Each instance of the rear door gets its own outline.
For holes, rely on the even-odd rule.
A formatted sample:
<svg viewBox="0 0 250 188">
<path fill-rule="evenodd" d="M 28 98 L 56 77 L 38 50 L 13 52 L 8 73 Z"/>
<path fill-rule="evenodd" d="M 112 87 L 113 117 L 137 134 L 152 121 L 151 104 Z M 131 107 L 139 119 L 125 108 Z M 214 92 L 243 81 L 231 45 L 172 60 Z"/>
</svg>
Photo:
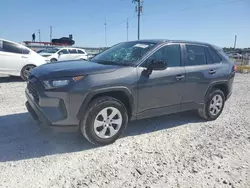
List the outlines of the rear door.
<svg viewBox="0 0 250 188">
<path fill-rule="evenodd" d="M 182 61 L 181 44 L 169 44 L 160 48 L 149 57 L 138 69 L 138 117 L 141 118 L 177 112 L 181 110 L 182 96 L 183 91 L 185 82 L 185 69 L 182 65 Z M 148 74 L 146 70 L 148 66 L 152 60 L 163 61 L 167 63 L 167 69 L 163 70 L 155 71 L 153 69 L 152 73 Z"/>
<path fill-rule="evenodd" d="M 19 75 L 20 73 L 20 69 L 26 64 L 28 56 L 28 54 L 23 54 L 24 48 L 20 45 L 10 42 L 4 41 L 0 41 L 0 72 L 6 74 L 15 75 Z"/>
<path fill-rule="evenodd" d="M 210 46 L 193 44 L 185 44 L 185 61 L 186 79 L 185 88 L 183 95 L 183 108 L 187 110 L 197 108 L 198 104 L 204 103 L 204 99 L 205 95 L 210 83 L 218 79 L 222 76 L 220 70 L 222 66 L 221 62 L 222 60 L 220 57 Z"/>
<path fill-rule="evenodd" d="M 61 49 L 58 53 L 58 61 L 65 61 L 71 59 L 69 57 L 70 55 L 68 49 Z"/>
<path fill-rule="evenodd" d="M 69 59 L 67 60 L 73 60 L 78 59 L 78 58 L 80 54 L 78 54 L 77 49 L 69 49 Z"/>
</svg>

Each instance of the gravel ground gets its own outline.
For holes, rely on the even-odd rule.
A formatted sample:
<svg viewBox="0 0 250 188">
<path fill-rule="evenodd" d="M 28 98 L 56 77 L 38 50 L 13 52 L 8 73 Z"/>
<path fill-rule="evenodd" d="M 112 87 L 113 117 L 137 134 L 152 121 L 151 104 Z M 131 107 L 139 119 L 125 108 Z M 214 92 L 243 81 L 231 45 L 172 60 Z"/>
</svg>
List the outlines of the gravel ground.
<svg viewBox="0 0 250 188">
<path fill-rule="evenodd" d="M 89 187 L 116 188 L 123 187 L 161 187 L 165 188 L 172 187 L 191 188 L 211 187 L 250 188 L 250 75 L 237 74 L 235 79 L 233 96 L 227 101 L 223 114 L 214 122 L 203 122 L 192 112 L 183 113 L 130 123 L 123 137 L 111 145 L 103 147 L 94 147 L 75 132 L 60 132 L 45 130 L 38 127 L 24 107 L 25 98 L 24 93 L 25 83 L 16 78 L 0 77 L 0 187 L 21 187 L 28 188 L 49 187 L 53 188 L 62 187 L 68 188 Z"/>
</svg>

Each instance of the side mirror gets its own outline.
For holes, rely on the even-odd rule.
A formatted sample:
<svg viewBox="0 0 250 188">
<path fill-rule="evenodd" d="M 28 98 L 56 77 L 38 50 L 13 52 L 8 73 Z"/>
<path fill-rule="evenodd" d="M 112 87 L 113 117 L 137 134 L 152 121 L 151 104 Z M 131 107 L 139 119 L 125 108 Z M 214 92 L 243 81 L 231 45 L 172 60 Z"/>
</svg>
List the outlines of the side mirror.
<svg viewBox="0 0 250 188">
<path fill-rule="evenodd" d="M 151 70 L 165 70 L 167 67 L 167 63 L 164 61 L 158 60 L 154 60 L 149 64 L 148 69 Z"/>
</svg>

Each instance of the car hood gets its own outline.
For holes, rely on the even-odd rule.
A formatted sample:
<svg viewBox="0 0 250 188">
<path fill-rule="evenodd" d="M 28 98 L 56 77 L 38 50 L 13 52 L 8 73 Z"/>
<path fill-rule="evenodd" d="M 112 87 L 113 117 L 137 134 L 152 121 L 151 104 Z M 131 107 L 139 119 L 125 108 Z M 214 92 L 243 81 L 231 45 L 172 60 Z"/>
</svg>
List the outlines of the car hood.
<svg viewBox="0 0 250 188">
<path fill-rule="evenodd" d="M 55 62 L 42 65 L 32 70 L 31 74 L 41 80 L 56 79 L 54 78 L 70 77 L 83 75 L 94 74 L 98 74 L 103 73 L 112 72 L 116 70 L 122 66 L 114 65 L 105 65 L 93 62 L 86 61 L 80 60 L 82 61 L 67 61 Z"/>
</svg>

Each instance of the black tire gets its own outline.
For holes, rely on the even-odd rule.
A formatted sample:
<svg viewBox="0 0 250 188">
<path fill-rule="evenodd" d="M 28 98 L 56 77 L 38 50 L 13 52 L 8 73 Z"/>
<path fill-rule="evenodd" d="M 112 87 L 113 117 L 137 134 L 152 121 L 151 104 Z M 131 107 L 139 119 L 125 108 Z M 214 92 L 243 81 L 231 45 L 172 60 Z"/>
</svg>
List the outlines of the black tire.
<svg viewBox="0 0 250 188">
<path fill-rule="evenodd" d="M 21 78 L 25 81 L 29 80 L 28 79 L 29 74 L 32 69 L 36 67 L 35 65 L 27 65 L 23 67 L 21 71 Z"/>
<path fill-rule="evenodd" d="M 204 108 L 198 109 L 198 113 L 200 117 L 208 121 L 210 121 L 214 120 L 218 118 L 222 112 L 225 104 L 225 96 L 223 92 L 221 90 L 217 89 L 212 89 L 208 96 L 204 106 Z M 221 96 L 222 100 L 222 107 L 221 105 L 220 109 L 216 115 L 212 114 L 211 110 L 210 109 L 210 105 L 212 101 L 215 96 Z"/>
<path fill-rule="evenodd" d="M 83 135 L 87 140 L 93 144 L 98 145 L 105 145 L 110 144 L 116 141 L 122 134 L 124 130 L 125 130 L 128 123 L 128 115 L 127 110 L 123 104 L 123 103 L 116 99 L 111 97 L 100 97 L 95 99 L 88 105 L 83 120 L 80 121 L 80 130 Z M 95 119 L 97 118 L 99 113 L 106 108 L 114 108 L 120 112 L 122 118 L 122 122 L 118 131 L 115 135 L 109 138 L 101 138 L 96 134 L 94 126 Z"/>
<path fill-rule="evenodd" d="M 52 62 L 56 62 L 58 60 L 54 58 L 53 58 L 49 61 Z"/>
</svg>

